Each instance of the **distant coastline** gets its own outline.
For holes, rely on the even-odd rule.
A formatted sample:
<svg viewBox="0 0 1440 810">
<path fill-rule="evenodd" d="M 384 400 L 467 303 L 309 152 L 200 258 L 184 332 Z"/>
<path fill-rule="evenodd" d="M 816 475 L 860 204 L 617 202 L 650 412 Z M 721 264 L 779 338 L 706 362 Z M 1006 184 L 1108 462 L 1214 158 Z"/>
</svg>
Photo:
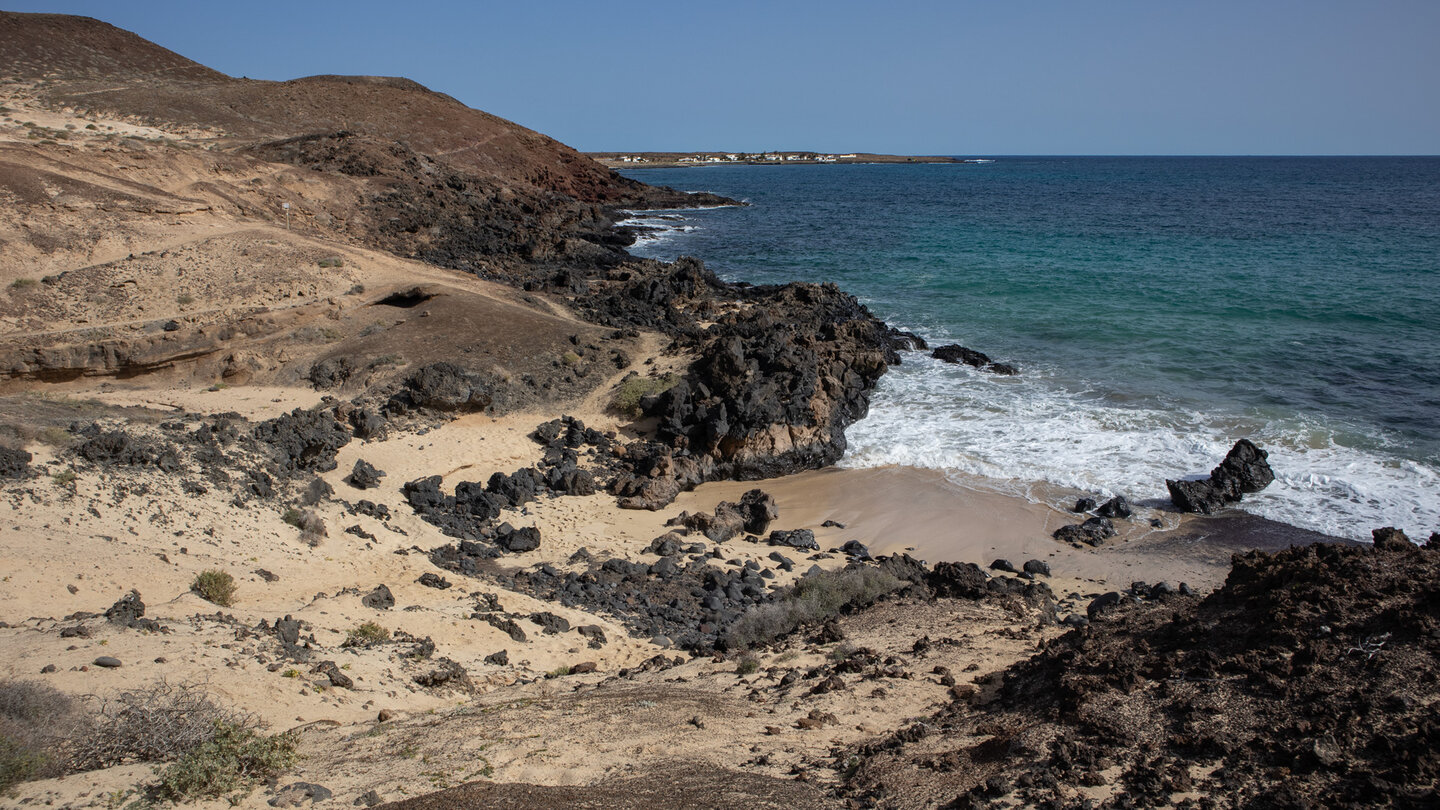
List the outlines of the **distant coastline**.
<svg viewBox="0 0 1440 810">
<path fill-rule="evenodd" d="M 758 153 L 734 152 L 586 152 L 586 156 L 609 168 L 673 168 L 712 165 L 768 165 L 772 166 L 832 164 L 909 163 L 989 163 L 988 159 L 971 159 L 948 156 L 918 156 L 865 153 L 831 153 L 800 150 L 796 151 L 773 151 Z"/>
</svg>

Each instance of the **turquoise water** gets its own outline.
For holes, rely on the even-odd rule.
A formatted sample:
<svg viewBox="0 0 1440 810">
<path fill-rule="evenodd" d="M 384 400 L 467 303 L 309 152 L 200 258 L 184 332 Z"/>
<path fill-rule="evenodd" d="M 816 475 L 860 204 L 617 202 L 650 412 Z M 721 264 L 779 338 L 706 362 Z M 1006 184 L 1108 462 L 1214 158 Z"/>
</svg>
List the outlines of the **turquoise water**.
<svg viewBox="0 0 1440 810">
<path fill-rule="evenodd" d="M 695 254 L 728 279 L 754 282 L 833 281 L 858 296 L 886 321 L 937 342 L 958 342 L 1022 367 L 1020 378 L 1000 378 L 912 355 L 883 379 L 869 418 L 850 430 L 849 466 L 909 464 L 1004 480 L 1046 481 L 1160 504 L 1165 477 L 1208 472 L 1235 439 L 1247 436 L 1271 450 L 1279 481 L 1243 508 L 1307 527 L 1362 538 L 1378 525 L 1396 525 L 1423 538 L 1440 523 L 1440 158 L 1000 158 L 989 164 L 860 166 L 726 167 L 625 172 L 642 181 L 745 198 L 752 206 L 646 217 L 663 228 L 633 251 L 658 258 Z"/>
</svg>

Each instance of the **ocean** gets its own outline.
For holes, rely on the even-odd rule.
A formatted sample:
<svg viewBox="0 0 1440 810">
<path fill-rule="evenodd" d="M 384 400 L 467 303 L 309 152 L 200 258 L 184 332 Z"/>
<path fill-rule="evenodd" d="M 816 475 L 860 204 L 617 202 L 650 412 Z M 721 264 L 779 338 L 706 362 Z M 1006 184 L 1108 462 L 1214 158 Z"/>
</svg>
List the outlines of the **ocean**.
<svg viewBox="0 0 1440 810">
<path fill-rule="evenodd" d="M 1277 481 L 1238 507 L 1262 516 L 1339 536 L 1368 539 L 1371 528 L 1395 525 L 1418 539 L 1440 529 L 1440 158 L 1217 158 L 999 157 L 987 164 L 732 166 L 624 171 L 639 181 L 745 199 L 749 207 L 636 214 L 633 222 L 654 227 L 631 252 L 660 259 L 696 255 L 726 280 L 759 283 L 830 281 L 851 292 L 889 324 L 921 334 L 932 345 L 956 342 L 1021 367 L 1018 377 L 1003 377 L 909 353 L 881 380 L 868 417 L 850 429 L 843 467 L 906 465 L 941 470 L 966 483 L 1044 499 L 1042 482 L 1158 506 L 1168 502 L 1164 479 L 1207 474 L 1239 437 L 1267 448 Z"/>
</svg>

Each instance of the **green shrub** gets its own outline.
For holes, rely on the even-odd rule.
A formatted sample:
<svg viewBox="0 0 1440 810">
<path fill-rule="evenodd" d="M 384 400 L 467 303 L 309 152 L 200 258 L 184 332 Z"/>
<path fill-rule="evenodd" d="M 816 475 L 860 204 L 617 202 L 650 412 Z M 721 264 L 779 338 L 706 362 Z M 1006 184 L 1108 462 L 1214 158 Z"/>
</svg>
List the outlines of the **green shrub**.
<svg viewBox="0 0 1440 810">
<path fill-rule="evenodd" d="M 733 624 L 727 634 L 727 643 L 733 648 L 745 648 L 768 642 L 793 631 L 803 625 L 821 621 L 839 615 L 842 611 L 871 602 L 880 596 L 898 589 L 905 583 L 888 573 L 872 567 L 859 567 L 821 573 L 800 579 L 776 601 L 753 608 Z"/>
<path fill-rule="evenodd" d="M 6 794 L 16 784 L 35 778 L 47 760 L 43 753 L 0 734 L 0 795 Z"/>
<path fill-rule="evenodd" d="M 626 377 L 617 387 L 609 405 L 611 410 L 637 419 L 643 415 L 639 404 L 645 397 L 661 393 L 674 387 L 681 379 L 678 375 L 671 373 L 658 377 L 642 377 L 635 373 Z"/>
<path fill-rule="evenodd" d="M 192 305 L 195 301 L 194 295 L 186 294 L 182 294 L 176 297 L 176 303 L 181 307 Z"/>
<path fill-rule="evenodd" d="M 52 481 L 55 485 L 63 487 L 71 487 L 75 482 L 77 478 L 77 474 L 75 470 L 71 469 L 67 469 L 52 475 Z"/>
<path fill-rule="evenodd" d="M 369 646 L 388 641 L 391 635 L 388 629 L 374 622 L 367 621 L 348 631 L 346 644 L 353 646 Z"/>
<path fill-rule="evenodd" d="M 234 579 L 229 573 L 216 569 L 212 569 L 200 573 L 191 584 L 191 591 L 208 601 L 223 607 L 228 607 L 233 605 L 237 587 Z"/>
<path fill-rule="evenodd" d="M 291 507 L 286 510 L 282 515 L 282 521 L 297 528 L 301 528 L 303 513 L 299 509 Z"/>
<path fill-rule="evenodd" d="M 215 723 L 213 737 L 188 752 L 178 760 L 160 771 L 156 793 L 162 798 L 177 802 L 219 797 L 235 791 L 247 790 L 263 780 L 276 776 L 293 766 L 297 758 L 297 741 L 291 733 L 265 737 L 238 723 L 219 721 Z"/>
<path fill-rule="evenodd" d="M 759 670 L 760 664 L 759 659 L 752 655 L 746 654 L 741 657 L 738 661 L 736 671 L 740 675 L 748 675 L 753 674 Z"/>
<path fill-rule="evenodd" d="M 39 283 L 34 278 L 17 278 L 9 285 L 12 290 L 23 290 L 35 287 Z"/>
<path fill-rule="evenodd" d="M 568 366 L 577 366 L 581 361 L 581 356 L 573 351 L 566 351 L 561 357 L 561 361 Z"/>
</svg>

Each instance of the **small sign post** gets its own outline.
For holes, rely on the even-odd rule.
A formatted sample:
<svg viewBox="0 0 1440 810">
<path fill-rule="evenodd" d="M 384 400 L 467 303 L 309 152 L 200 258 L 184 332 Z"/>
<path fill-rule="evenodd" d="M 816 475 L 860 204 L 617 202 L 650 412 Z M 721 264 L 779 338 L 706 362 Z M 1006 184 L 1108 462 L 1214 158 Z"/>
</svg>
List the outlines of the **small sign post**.
<svg viewBox="0 0 1440 810">
<path fill-rule="evenodd" d="M 289 202 L 282 203 L 282 208 L 285 210 L 287 231 L 290 230 L 290 210 L 291 206 Z"/>
</svg>

